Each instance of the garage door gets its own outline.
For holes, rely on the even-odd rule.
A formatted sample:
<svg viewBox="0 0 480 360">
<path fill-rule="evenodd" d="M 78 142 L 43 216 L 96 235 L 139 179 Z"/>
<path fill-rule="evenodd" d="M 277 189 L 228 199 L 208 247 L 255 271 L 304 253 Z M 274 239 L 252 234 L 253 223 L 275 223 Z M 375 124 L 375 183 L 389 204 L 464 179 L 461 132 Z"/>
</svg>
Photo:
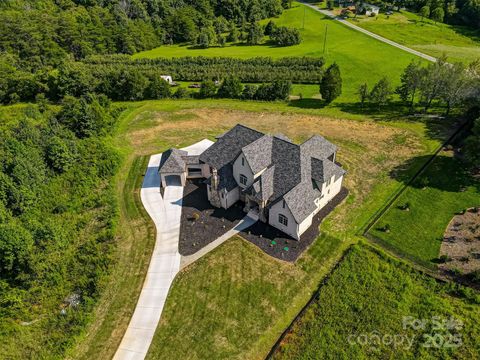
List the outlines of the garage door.
<svg viewBox="0 0 480 360">
<path fill-rule="evenodd" d="M 166 186 L 181 186 L 181 177 L 178 175 L 169 175 L 165 177 Z"/>
</svg>

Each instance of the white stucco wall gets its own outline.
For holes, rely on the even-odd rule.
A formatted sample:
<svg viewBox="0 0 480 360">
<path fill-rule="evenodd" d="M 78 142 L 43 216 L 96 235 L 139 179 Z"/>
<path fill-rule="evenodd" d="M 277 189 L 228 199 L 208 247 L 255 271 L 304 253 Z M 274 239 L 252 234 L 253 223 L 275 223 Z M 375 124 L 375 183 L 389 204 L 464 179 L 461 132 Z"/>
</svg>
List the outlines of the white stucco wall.
<svg viewBox="0 0 480 360">
<path fill-rule="evenodd" d="M 239 199 L 240 194 L 240 190 L 239 187 L 237 187 L 224 195 L 223 199 L 221 196 L 222 206 L 226 209 L 227 209 L 237 202 Z"/>
<path fill-rule="evenodd" d="M 241 153 L 234 162 L 233 165 L 233 175 L 237 183 L 242 189 L 247 187 L 251 185 L 253 183 L 254 179 L 254 175 L 245 157 L 244 157 L 243 153 Z M 240 174 L 244 174 L 247 178 L 247 182 L 246 186 L 241 184 L 240 181 Z M 244 165 L 242 165 L 242 159 L 245 159 L 244 161 Z"/>
<path fill-rule="evenodd" d="M 299 238 L 298 229 L 298 225 L 295 220 L 287 205 L 284 209 L 283 206 L 283 200 L 281 200 L 275 204 L 270 208 L 269 215 L 268 223 L 272 226 L 284 232 L 289 235 L 298 240 Z M 281 224 L 278 220 L 280 213 L 287 217 L 288 221 L 288 226 Z"/>
</svg>

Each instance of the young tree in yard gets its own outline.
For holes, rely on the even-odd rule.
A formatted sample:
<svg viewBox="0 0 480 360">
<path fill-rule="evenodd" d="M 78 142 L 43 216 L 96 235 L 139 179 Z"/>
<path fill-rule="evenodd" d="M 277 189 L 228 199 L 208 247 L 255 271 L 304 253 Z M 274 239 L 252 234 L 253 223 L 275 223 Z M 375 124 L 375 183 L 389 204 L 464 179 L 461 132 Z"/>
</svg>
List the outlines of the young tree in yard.
<svg viewBox="0 0 480 360">
<path fill-rule="evenodd" d="M 217 89 L 214 82 L 210 80 L 207 80 L 202 82 L 199 93 L 199 97 L 202 98 L 211 98 L 215 96 L 217 91 Z"/>
<path fill-rule="evenodd" d="M 421 22 L 422 21 L 423 23 L 424 19 L 424 18 L 428 18 L 430 15 L 430 8 L 427 4 L 420 9 Z"/>
<path fill-rule="evenodd" d="M 445 14 L 443 9 L 442 7 L 438 7 L 434 9 L 431 14 L 432 18 L 435 22 L 443 22 Z"/>
<path fill-rule="evenodd" d="M 419 62 L 412 61 L 405 69 L 401 77 L 401 86 L 397 87 L 396 92 L 405 103 L 409 103 L 410 107 L 413 107 L 416 95 L 422 79 L 422 68 Z"/>
<path fill-rule="evenodd" d="M 388 102 L 392 94 L 391 86 L 389 81 L 388 78 L 384 77 L 378 81 L 373 88 L 370 94 L 370 98 L 372 102 L 377 104 L 380 105 L 386 105 Z"/>
<path fill-rule="evenodd" d="M 450 66 L 446 62 L 445 56 L 437 60 L 437 62 L 430 64 L 425 68 L 423 70 L 420 84 L 419 89 L 422 96 L 422 101 L 424 105 L 424 110 L 425 112 L 430 108 L 433 101 L 438 99 L 444 90 L 445 84 L 448 77 L 447 74 L 450 70 Z"/>
<path fill-rule="evenodd" d="M 368 85 L 367 83 L 363 83 L 359 88 L 357 93 L 359 96 L 360 101 L 362 108 L 363 108 L 366 101 L 369 97 L 369 92 Z"/>
<path fill-rule="evenodd" d="M 222 83 L 222 84 L 219 89 L 217 95 L 222 98 L 240 98 L 243 90 L 243 88 L 242 84 L 238 78 L 234 77 L 227 77 Z"/>
<path fill-rule="evenodd" d="M 323 99 L 328 103 L 330 103 L 339 96 L 341 95 L 342 91 L 342 80 L 339 66 L 334 62 L 326 71 L 321 81 L 320 86 L 320 93 Z"/>
<path fill-rule="evenodd" d="M 247 34 L 247 44 L 252 45 L 256 45 L 261 43 L 263 39 L 264 35 L 263 30 L 261 26 L 258 22 L 253 22 L 250 26 L 250 27 Z"/>
<path fill-rule="evenodd" d="M 444 65 L 449 67 L 448 71 L 444 72 L 444 79 L 443 86 L 441 86 L 439 95 L 440 99 L 444 101 L 447 107 L 446 114 L 448 116 L 453 106 L 460 104 L 467 95 L 469 85 L 470 81 L 463 63 L 456 63 L 451 65 Z"/>
</svg>

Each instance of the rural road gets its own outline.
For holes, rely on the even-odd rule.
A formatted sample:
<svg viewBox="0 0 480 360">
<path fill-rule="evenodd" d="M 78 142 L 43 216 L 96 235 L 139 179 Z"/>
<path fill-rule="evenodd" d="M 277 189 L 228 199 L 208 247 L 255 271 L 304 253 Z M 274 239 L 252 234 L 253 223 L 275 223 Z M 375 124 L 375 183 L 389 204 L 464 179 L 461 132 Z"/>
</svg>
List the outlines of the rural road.
<svg viewBox="0 0 480 360">
<path fill-rule="evenodd" d="M 395 47 L 402 50 L 410 53 L 431 62 L 436 62 L 437 60 L 436 58 L 420 52 L 400 44 L 376 34 L 364 29 L 345 20 L 338 17 L 330 11 L 328 10 L 321 9 L 314 5 L 306 3 L 301 3 L 335 20 L 340 22 L 346 26 L 350 28 L 363 33 L 371 37 Z"/>
</svg>

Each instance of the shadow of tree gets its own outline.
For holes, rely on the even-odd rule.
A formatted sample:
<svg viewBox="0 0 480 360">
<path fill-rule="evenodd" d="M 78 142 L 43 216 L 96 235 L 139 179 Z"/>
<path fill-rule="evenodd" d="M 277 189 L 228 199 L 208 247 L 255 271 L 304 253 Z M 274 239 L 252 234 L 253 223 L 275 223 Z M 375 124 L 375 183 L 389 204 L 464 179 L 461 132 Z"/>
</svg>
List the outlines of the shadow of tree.
<svg viewBox="0 0 480 360">
<path fill-rule="evenodd" d="M 443 191 L 454 192 L 462 192 L 466 187 L 475 186 L 478 192 L 480 189 L 480 181 L 474 178 L 466 165 L 459 159 L 452 156 L 438 155 L 429 166 L 409 185 L 415 188 L 422 188 L 429 187 L 438 189 Z M 412 171 L 418 171 L 423 164 L 430 160 L 430 156 L 426 155 L 412 158 L 391 170 L 390 177 L 406 184 L 409 183 L 412 176 Z"/>
</svg>

